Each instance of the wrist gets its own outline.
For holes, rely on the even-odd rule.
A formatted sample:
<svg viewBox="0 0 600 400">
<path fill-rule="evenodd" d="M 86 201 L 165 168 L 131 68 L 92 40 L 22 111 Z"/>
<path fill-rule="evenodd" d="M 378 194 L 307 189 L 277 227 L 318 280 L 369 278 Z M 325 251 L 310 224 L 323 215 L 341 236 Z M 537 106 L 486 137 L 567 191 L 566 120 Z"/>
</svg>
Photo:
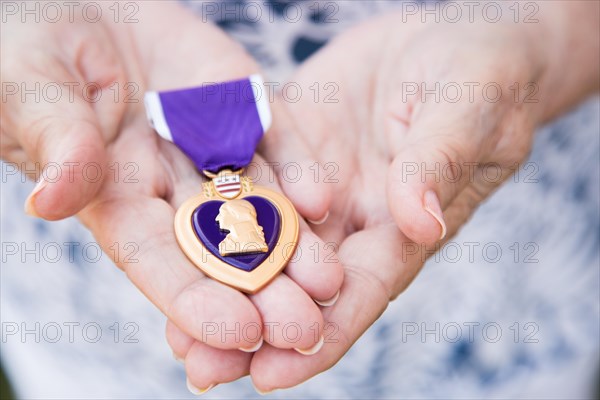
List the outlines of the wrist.
<svg viewBox="0 0 600 400">
<path fill-rule="evenodd" d="M 550 120 L 568 109 L 598 90 L 600 82 L 597 71 L 600 67 L 599 42 L 597 31 L 599 22 L 598 13 L 598 3 L 594 2 L 566 1 L 540 2 L 537 22 L 526 27 L 532 35 L 532 42 L 536 47 L 536 53 L 542 62 L 543 68 L 538 81 L 540 105 L 540 114 L 542 122 Z"/>
</svg>

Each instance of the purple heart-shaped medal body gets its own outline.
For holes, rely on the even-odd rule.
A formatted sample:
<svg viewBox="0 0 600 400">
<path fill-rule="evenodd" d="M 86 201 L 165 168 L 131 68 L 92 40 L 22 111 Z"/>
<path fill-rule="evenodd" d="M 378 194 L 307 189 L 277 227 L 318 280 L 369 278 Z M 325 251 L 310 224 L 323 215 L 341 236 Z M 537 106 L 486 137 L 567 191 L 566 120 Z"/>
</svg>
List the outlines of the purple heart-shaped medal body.
<svg viewBox="0 0 600 400">
<path fill-rule="evenodd" d="M 178 243 L 190 261 L 210 277 L 244 292 L 252 294 L 258 292 L 276 277 L 289 262 L 298 245 L 299 219 L 291 202 L 281 194 L 260 186 L 255 186 L 248 180 L 242 180 L 242 193 L 232 200 L 227 200 L 216 191 L 213 183 L 206 185 L 203 192 L 185 201 L 179 208 L 175 216 L 174 225 L 175 233 Z M 255 251 L 252 253 L 231 252 L 238 249 L 238 244 L 242 250 Z"/>
<path fill-rule="evenodd" d="M 192 215 L 192 223 L 196 236 L 202 243 L 214 256 L 233 267 L 249 272 L 256 268 L 267 259 L 275 247 L 280 236 L 281 218 L 277 209 L 271 202 L 264 198 L 257 196 L 248 196 L 243 199 L 252 204 L 256 210 L 258 224 L 263 228 L 264 236 L 268 247 L 268 251 L 263 253 L 243 254 L 238 255 L 222 256 L 219 251 L 219 244 L 227 237 L 228 232 L 221 230 L 219 224 L 216 219 L 223 201 L 214 200 L 205 202 L 199 205 L 194 211 Z"/>
</svg>

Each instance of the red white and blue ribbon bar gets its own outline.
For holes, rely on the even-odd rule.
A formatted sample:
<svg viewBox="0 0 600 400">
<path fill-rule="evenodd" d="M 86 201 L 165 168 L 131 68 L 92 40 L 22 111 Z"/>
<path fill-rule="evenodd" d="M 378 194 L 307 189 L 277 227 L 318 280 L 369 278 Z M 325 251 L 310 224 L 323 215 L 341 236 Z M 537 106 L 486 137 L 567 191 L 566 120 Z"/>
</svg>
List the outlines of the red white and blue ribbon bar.
<svg viewBox="0 0 600 400">
<path fill-rule="evenodd" d="M 160 136 L 176 144 L 195 164 L 200 171 L 205 170 L 216 172 L 223 168 L 239 169 L 248 165 L 251 161 L 258 143 L 271 124 L 271 115 L 263 81 L 260 75 L 253 75 L 244 79 L 186 89 L 160 92 L 146 92 L 145 97 L 146 112 L 150 123 Z"/>
</svg>

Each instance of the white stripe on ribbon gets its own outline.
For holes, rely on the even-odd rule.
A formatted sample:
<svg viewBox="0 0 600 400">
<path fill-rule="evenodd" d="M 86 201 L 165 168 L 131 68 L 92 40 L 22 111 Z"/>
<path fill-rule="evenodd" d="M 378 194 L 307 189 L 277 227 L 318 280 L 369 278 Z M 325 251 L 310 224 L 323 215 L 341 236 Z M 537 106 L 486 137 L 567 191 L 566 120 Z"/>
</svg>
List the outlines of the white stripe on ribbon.
<svg viewBox="0 0 600 400">
<path fill-rule="evenodd" d="M 263 130 L 263 133 L 266 133 L 270 127 L 272 122 L 272 117 L 268 101 L 266 90 L 264 86 L 264 82 L 260 74 L 256 74 L 249 77 L 255 100 L 257 109 Z"/>
<path fill-rule="evenodd" d="M 154 91 L 150 91 L 145 93 L 144 99 L 147 117 L 150 124 L 158 133 L 161 137 L 168 141 L 173 142 L 172 134 L 165 118 L 160 98 L 159 93 Z"/>
</svg>

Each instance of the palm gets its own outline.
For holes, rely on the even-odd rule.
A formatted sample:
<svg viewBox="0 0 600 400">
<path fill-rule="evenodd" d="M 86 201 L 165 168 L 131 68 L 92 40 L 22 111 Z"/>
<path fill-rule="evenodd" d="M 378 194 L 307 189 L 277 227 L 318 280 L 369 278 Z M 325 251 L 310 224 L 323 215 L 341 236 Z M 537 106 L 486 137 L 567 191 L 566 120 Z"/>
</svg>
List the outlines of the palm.
<svg viewBox="0 0 600 400">
<path fill-rule="evenodd" d="M 157 7 L 146 6 L 141 9 L 140 25 L 131 30 L 115 25 L 108 27 L 119 40 L 112 43 L 118 58 L 122 60 L 119 87 L 136 91 L 134 93 L 122 91 L 120 101 L 112 105 L 117 111 L 98 116 L 102 123 L 120 127 L 107 138 L 106 147 L 109 168 L 106 179 L 99 193 L 79 215 L 110 255 L 122 254 L 115 261 L 141 290 L 164 312 L 176 320 L 184 320 L 180 327 L 200 338 L 203 329 L 195 324 L 208 316 L 196 314 L 196 318 L 185 318 L 193 313 L 196 301 L 203 301 L 208 308 L 220 309 L 222 301 L 239 302 L 240 306 L 225 318 L 243 321 L 254 321 L 259 318 L 256 309 L 239 293 L 212 283 L 187 261 L 178 248 L 172 232 L 172 223 L 175 209 L 188 194 L 197 193 L 202 181 L 191 163 L 173 146 L 159 139 L 147 123 L 141 95 L 148 89 L 161 90 L 242 76 L 255 72 L 256 66 L 237 45 L 231 42 L 214 27 L 198 24 L 197 20 L 173 6 L 167 13 L 177 28 L 158 30 L 161 25 L 152 23 L 160 15 L 165 18 L 165 6 Z M 219 295 L 202 299 L 195 288 L 212 284 Z M 98 81 L 114 72 L 115 67 L 98 65 L 97 69 Z M 123 256 L 126 245 L 136 250 L 129 257 Z M 241 342 L 238 347 L 248 346 L 253 343 Z M 120 254 L 114 251 L 115 244 L 121 249 Z M 211 38 L 204 40 L 199 44 L 198 37 Z M 194 54 L 189 54 L 189 49 L 198 49 Z M 227 59 L 231 62 L 216 61 Z"/>
<path fill-rule="evenodd" d="M 313 102 L 307 95 L 298 103 L 276 108 L 274 128 L 265 139 L 263 152 L 269 160 L 284 164 L 295 158 L 302 160 L 303 145 L 311 149 L 313 156 L 328 169 L 321 171 L 316 188 L 303 181 L 293 186 L 281 180 L 282 187 L 305 217 L 318 220 L 328 208 L 331 215 L 324 225 L 312 227 L 326 241 L 339 243 L 339 258 L 346 272 L 340 301 L 321 313 L 309 297 L 322 300 L 332 297 L 342 281 L 338 263 L 315 262 L 309 251 L 259 294 L 248 297 L 206 277 L 185 258 L 176 243 L 171 226 L 176 207 L 199 190 L 201 180 L 193 165 L 172 145 L 159 139 L 147 125 L 142 102 L 125 102 L 126 88 L 137 90 L 136 100 L 147 89 L 162 90 L 242 77 L 256 72 L 257 68 L 245 53 L 216 29 L 201 22 L 174 6 L 144 4 L 139 24 L 131 27 L 111 25 L 103 30 L 97 26 L 74 26 L 61 32 L 58 43 L 73 37 L 80 40 L 81 53 L 73 52 L 69 61 L 81 69 L 80 80 L 102 82 L 104 88 L 116 80 L 120 85 L 119 100 L 94 103 L 93 114 L 80 115 L 68 105 L 80 129 L 98 124 L 105 158 L 98 156 L 98 143 L 92 147 L 83 133 L 75 137 L 74 153 L 81 159 L 104 161 L 110 167 L 97 194 L 82 182 L 81 196 L 67 196 L 69 187 L 60 181 L 35 202 L 37 209 L 50 218 L 61 218 L 84 207 L 79 216 L 111 255 L 115 245 L 121 250 L 115 260 L 142 291 L 169 317 L 167 337 L 176 355 L 186 359 L 186 369 L 194 385 L 204 388 L 214 383 L 231 381 L 251 371 L 255 383 L 262 389 L 292 386 L 333 365 L 415 276 L 421 265 L 421 254 L 406 255 L 409 238 L 429 244 L 437 242 L 441 231 L 435 220 L 422 212 L 421 198 L 398 197 L 398 172 L 389 174 L 397 159 L 411 160 L 409 127 L 414 130 L 411 105 L 396 103 L 390 94 L 403 79 L 434 79 L 438 77 L 394 73 L 407 55 L 401 51 L 408 40 L 388 41 L 389 31 L 377 28 L 381 22 L 345 36 L 346 43 L 333 44 L 303 68 L 294 79 L 304 88 L 331 82 L 339 86 L 338 103 Z M 206 323 L 229 329 L 237 323 L 262 326 L 262 322 L 300 323 L 304 335 L 295 343 L 285 341 L 280 331 L 262 331 L 267 344 L 253 358 L 248 353 L 225 350 L 252 346 L 257 338 L 205 336 Z M 450 234 L 456 230 L 488 188 L 460 186 L 465 195 L 441 193 Z M 314 324 L 321 333 L 324 328 L 328 341 L 322 351 L 309 358 L 292 351 L 292 347 L 309 348 L 315 341 Z M 299 246 L 305 250 L 324 245 L 302 224 Z M 446 113 L 450 118 L 468 120 L 470 109 Z M 399 37 L 410 38 L 418 29 L 407 26 Z M 337 174 L 327 176 L 338 183 L 323 183 L 325 174 L 338 166 Z M 46 80 L 72 81 L 71 76 L 42 77 Z M 62 214 L 51 211 L 65 198 Z M 131 257 L 124 256 L 132 243 L 136 251 Z M 72 115 L 61 122 L 68 126 L 74 125 Z M 323 317 L 334 326 L 323 326 Z M 385 22 L 395 23 L 393 15 Z"/>
<path fill-rule="evenodd" d="M 323 327 L 322 313 L 313 301 L 332 298 L 341 284 L 342 272 L 339 264 L 324 266 L 309 256 L 297 258 L 261 292 L 248 296 L 208 278 L 189 262 L 177 245 L 173 230 L 173 220 L 176 208 L 188 197 L 198 193 L 202 181 L 194 166 L 175 146 L 160 139 L 147 124 L 141 95 L 147 90 L 163 90 L 241 78 L 257 72 L 257 66 L 242 49 L 212 25 L 205 24 L 177 5 L 161 3 L 143 3 L 137 15 L 139 22 L 133 25 L 76 23 L 31 29 L 41 38 L 51 33 L 53 42 L 73 44 L 56 50 L 61 58 L 54 58 L 54 52 L 45 52 L 49 69 L 41 74 L 40 80 L 52 82 L 96 82 L 103 91 L 102 100 L 91 104 L 78 97 L 74 103 L 64 102 L 46 105 L 8 104 L 2 107 L 38 107 L 32 112 L 21 112 L 32 120 L 9 121 L 10 131 L 35 161 L 80 161 L 106 164 L 101 185 L 81 179 L 69 183 L 63 180 L 51 184 L 34 197 L 36 213 L 50 219 L 59 219 L 78 211 L 78 216 L 91 230 L 100 244 L 142 292 L 169 318 L 168 339 L 177 357 L 184 358 L 192 380 L 199 387 L 235 379 L 249 371 L 251 354 L 231 349 L 251 348 L 262 339 L 275 347 L 309 349 L 317 342 Z M 69 131 L 69 143 L 66 147 L 67 159 L 53 159 L 58 155 L 42 151 L 60 141 L 65 130 Z M 301 222 L 299 246 L 306 248 L 323 245 L 310 231 L 305 223 Z M 295 341 L 289 341 L 281 329 L 289 323 L 300 325 L 302 333 Z M 24 152 L 10 146 L 7 158 L 17 162 Z M 195 373 L 195 364 L 214 363 L 214 368 Z M 22 71 L 14 69 L 6 76 L 24 80 Z M 321 211 L 307 205 L 302 209 L 309 215 L 318 215 Z M 17 41 L 14 47 L 3 47 L 8 53 L 24 46 Z M 256 182 L 279 190 L 275 183 L 260 180 Z M 207 334 L 207 326 L 217 327 L 217 333 Z M 274 324 L 274 329 L 263 329 L 263 322 Z M 8 37 L 25 39 L 26 35 L 13 35 Z M 227 359 L 235 364 L 235 368 L 227 367 Z M 226 363 L 219 368 L 218 359 Z M 263 170 L 262 177 L 271 175 Z"/>
<path fill-rule="evenodd" d="M 175 210 L 187 198 L 198 193 L 202 180 L 192 163 L 171 144 L 160 139 L 148 126 L 142 104 L 136 103 L 124 107 L 120 122 L 121 130 L 107 147 L 110 165 L 133 165 L 138 172 L 133 181 L 108 180 L 97 197 L 80 215 L 104 247 L 133 243 L 140 247 L 133 260 L 115 260 L 135 283 L 169 318 L 176 335 L 168 337 L 178 357 L 189 358 L 188 364 L 206 360 L 199 353 L 216 351 L 203 343 L 222 349 L 252 348 L 257 342 L 261 332 L 248 335 L 207 335 L 206 324 L 230 330 L 251 325 L 261 327 L 263 321 L 278 324 L 275 329 L 262 332 L 265 341 L 276 347 L 308 349 L 316 343 L 314 327 L 317 323 L 317 334 L 322 328 L 322 314 L 311 298 L 324 300 L 334 296 L 341 282 L 341 268 L 329 265 L 326 271 L 307 257 L 290 264 L 285 272 L 259 293 L 249 297 L 206 277 L 186 259 L 176 243 L 172 227 Z M 146 24 L 152 29 L 133 32 L 131 41 L 138 44 L 137 49 L 124 49 L 126 54 L 139 54 L 138 59 L 128 59 L 127 70 L 133 71 L 127 79 L 140 83 L 140 94 L 147 89 L 162 90 L 228 80 L 256 73 L 257 67 L 241 48 L 212 26 L 198 23 L 197 19 L 176 9 L 170 17 L 175 20 L 166 33 L 153 28 L 161 24 Z M 280 330 L 290 321 L 302 326 L 304 332 L 298 341 L 288 342 Z M 251 355 L 241 352 L 224 353 L 235 359 L 242 372 L 247 372 Z M 316 243 L 305 223 L 301 225 L 300 246 L 308 247 Z M 158 10 L 148 6 L 149 18 L 154 10 L 165 18 L 164 4 Z M 331 278 L 324 281 L 312 279 L 316 273 Z M 278 307 L 284 292 L 288 307 Z M 258 184 L 274 186 L 271 182 L 258 180 Z M 196 375 L 194 379 L 201 384 L 204 380 Z"/>
<path fill-rule="evenodd" d="M 514 163 L 521 160 L 528 148 L 530 137 L 520 132 L 530 127 L 535 118 L 524 118 L 524 108 L 516 109 L 514 102 L 500 102 L 491 106 L 482 102 L 437 103 L 402 99 L 402 82 L 443 82 L 455 80 L 459 82 L 497 82 L 501 85 L 528 82 L 536 78 L 529 68 L 502 69 L 495 66 L 505 59 L 506 49 L 495 40 L 488 44 L 478 27 L 452 28 L 455 37 L 436 47 L 441 34 L 448 36 L 448 30 L 427 27 L 423 24 L 398 26 L 396 14 L 374 21 L 340 37 L 303 66 L 293 79 L 303 87 L 333 83 L 338 87 L 337 103 L 325 103 L 306 97 L 297 103 L 286 104 L 291 132 L 295 132 L 307 142 L 320 163 L 337 166 L 336 182 L 329 185 L 333 194 L 327 223 L 313 228 L 324 240 L 339 243 L 339 258 L 344 267 L 345 277 L 340 299 L 335 306 L 323 312 L 327 322 L 335 326 L 328 332 L 332 334 L 322 351 L 308 360 L 282 349 L 266 348 L 258 352 L 252 362 L 251 370 L 255 381 L 262 387 L 290 387 L 334 365 L 361 334 L 378 318 L 389 302 L 408 286 L 423 264 L 423 249 L 432 250 L 446 230 L 424 207 L 423 193 L 433 189 L 440 198 L 449 235 L 454 234 L 478 204 L 499 182 L 492 184 L 481 179 L 460 179 L 452 184 L 421 179 L 422 175 L 403 175 L 403 169 L 409 162 L 420 168 L 451 162 L 495 162 L 502 167 L 503 178 L 508 176 Z M 460 61 L 470 54 L 486 54 L 465 68 Z M 512 33 L 503 28 L 487 32 L 487 38 Z M 277 159 L 277 147 L 272 145 L 267 157 Z M 480 115 L 483 109 L 488 126 L 481 126 Z M 468 40 L 476 30 L 481 40 Z M 410 46 L 418 32 L 418 45 Z M 519 47 L 512 47 L 512 54 L 518 54 Z M 423 51 L 424 43 L 429 43 L 428 52 Z M 503 134 L 507 125 L 512 135 Z M 451 43 L 462 43 L 453 49 Z M 456 54 L 461 49 L 465 57 Z"/>
<path fill-rule="evenodd" d="M 335 103 L 314 102 L 312 98 L 304 98 L 298 103 L 285 105 L 290 122 L 289 131 L 294 131 L 306 141 L 324 170 L 320 172 L 319 180 L 327 182 L 333 196 L 329 207 L 330 215 L 326 222 L 312 228 L 324 241 L 337 243 L 339 260 L 344 265 L 345 277 L 340 298 L 334 306 L 323 311 L 328 325 L 325 347 L 319 353 L 307 359 L 285 350 L 270 347 L 259 350 L 252 361 L 251 373 L 256 384 L 261 387 L 289 387 L 305 380 L 336 363 L 352 344 L 385 309 L 390 299 L 398 294 L 415 275 L 420 265 L 410 260 L 403 262 L 401 256 L 402 244 L 409 241 L 397 228 L 390 213 L 386 198 L 386 178 L 391 156 L 386 138 L 374 129 L 374 123 L 379 115 L 370 113 L 374 105 L 366 95 L 370 81 L 377 71 L 367 71 L 370 76 L 356 75 L 357 66 L 337 51 L 345 47 L 333 45 L 307 63 L 292 80 L 307 88 L 315 81 L 322 86 L 333 81 L 339 88 Z M 266 143 L 268 158 L 280 161 L 276 147 Z"/>
</svg>

